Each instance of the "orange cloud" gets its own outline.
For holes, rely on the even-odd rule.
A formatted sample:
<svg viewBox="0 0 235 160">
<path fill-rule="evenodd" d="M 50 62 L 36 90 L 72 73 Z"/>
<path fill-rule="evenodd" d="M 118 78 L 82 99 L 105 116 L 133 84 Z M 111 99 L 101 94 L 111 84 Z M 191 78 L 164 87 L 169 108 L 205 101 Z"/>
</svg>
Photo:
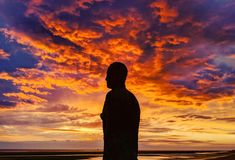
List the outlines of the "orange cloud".
<svg viewBox="0 0 235 160">
<path fill-rule="evenodd" d="M 114 15 L 111 15 L 109 19 L 100 20 L 96 20 L 96 23 L 104 27 L 106 32 L 111 33 L 109 34 L 113 34 L 113 28 L 118 27 L 123 27 L 125 24 L 127 20 L 127 18 L 123 17 L 122 18 L 119 14 L 117 17 L 114 13 Z"/>
<path fill-rule="evenodd" d="M 96 23 L 103 27 L 104 27 L 106 33 L 113 35 L 117 35 L 123 37 L 124 37 L 127 39 L 133 38 L 136 39 L 139 32 L 146 30 L 149 26 L 150 25 L 148 21 L 134 8 L 130 8 L 124 13 L 120 10 L 116 10 L 116 11 L 108 9 L 102 10 L 95 14 L 104 14 L 104 15 L 109 18 L 98 19 L 94 21 Z"/>
<path fill-rule="evenodd" d="M 67 88 L 78 94 L 84 94 L 97 92 L 103 90 L 104 86 L 103 85 L 97 86 L 96 83 L 98 83 L 100 77 L 92 77 L 92 75 L 90 75 L 90 77 L 78 79 L 75 77 L 69 76 L 63 73 L 59 74 L 58 72 L 51 72 L 41 71 L 37 69 L 18 69 L 17 73 L 14 73 L 19 75 L 15 76 L 4 72 L 0 73 L 1 79 L 12 81 L 14 85 L 18 86 L 19 90 L 19 92 L 15 93 L 5 93 L 4 96 L 9 97 L 15 98 L 21 102 L 22 102 L 22 105 L 28 103 L 38 104 L 47 102 L 47 101 L 44 97 L 49 94 L 50 91 L 56 88 Z M 43 90 L 48 90 L 46 91 L 41 91 Z"/>
<path fill-rule="evenodd" d="M 164 46 L 164 45 L 169 44 L 175 45 L 186 44 L 188 43 L 190 39 L 187 37 L 178 36 L 173 34 L 169 34 L 169 35 L 157 37 L 157 39 L 155 43 L 154 42 L 154 46 L 159 47 L 157 48 L 161 49 L 165 48 L 166 49 Z"/>
<path fill-rule="evenodd" d="M 164 23 L 168 23 L 174 21 L 174 20 L 178 15 L 177 9 L 173 7 L 170 7 L 167 3 L 166 1 L 162 0 L 158 1 L 157 1 L 150 4 L 150 7 L 153 8 L 153 14 L 155 14 L 155 15 L 160 17 L 160 22 Z"/>
<path fill-rule="evenodd" d="M 114 39 L 109 39 L 107 42 L 108 45 L 107 46 L 112 53 L 113 51 L 113 54 L 126 54 L 131 53 L 133 55 L 141 55 L 143 51 L 140 49 L 138 45 L 136 45 L 132 44 L 124 39 L 118 38 Z"/>
<path fill-rule="evenodd" d="M 49 93 L 50 92 L 41 91 L 36 88 L 28 87 L 30 86 L 20 86 L 20 90 L 25 93 L 31 93 L 41 95 L 48 95 Z"/>
<path fill-rule="evenodd" d="M 7 54 L 4 50 L 0 49 L 0 59 L 8 59 L 9 55 L 10 54 Z"/>
<path fill-rule="evenodd" d="M 235 54 L 233 54 L 228 57 L 232 58 L 235 58 Z"/>
<path fill-rule="evenodd" d="M 102 37 L 102 33 L 100 33 L 94 30 L 84 27 L 82 27 L 75 23 L 71 26 L 73 27 L 67 27 L 69 26 L 67 22 L 61 21 L 57 19 L 55 21 L 54 14 L 50 14 L 52 15 L 41 15 L 40 17 L 43 22 L 44 22 L 48 29 L 52 31 L 54 34 L 55 35 L 63 37 L 68 39 L 76 44 L 81 45 L 87 41 L 89 42 L 90 40 L 95 39 Z"/>
</svg>

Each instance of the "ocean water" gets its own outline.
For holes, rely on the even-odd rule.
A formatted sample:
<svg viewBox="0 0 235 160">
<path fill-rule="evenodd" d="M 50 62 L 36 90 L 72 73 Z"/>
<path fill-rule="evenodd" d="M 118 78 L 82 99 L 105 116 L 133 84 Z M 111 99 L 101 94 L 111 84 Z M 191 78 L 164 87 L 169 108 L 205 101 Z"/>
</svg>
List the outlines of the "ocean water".
<svg viewBox="0 0 235 160">
<path fill-rule="evenodd" d="M 167 154 L 162 153 L 156 154 L 146 155 L 142 155 L 138 157 L 138 160 L 177 160 L 208 160 L 218 158 L 216 159 L 221 159 L 221 160 L 229 155 L 231 155 L 227 153 L 229 152 L 220 152 L 216 151 L 218 152 L 205 152 L 187 153 L 165 153 Z M 102 157 L 95 157 L 93 158 L 89 158 L 89 160 L 102 160 Z M 233 160 L 235 160 L 234 158 Z"/>
<path fill-rule="evenodd" d="M 102 160 L 102 152 L 98 151 L 89 152 L 73 151 L 61 151 L 33 150 L 23 150 L 17 151 L 13 150 L 1 151 L 0 149 L 0 160 Z M 211 151 L 205 152 L 207 151 L 153 151 L 149 152 L 144 152 L 139 154 L 138 160 L 210 160 L 214 159 L 218 160 L 222 160 L 226 158 L 226 160 L 235 160 L 235 152 L 233 151 Z"/>
<path fill-rule="evenodd" d="M 138 160 L 161 160 L 168 159 L 168 160 L 170 159 L 168 158 L 173 159 L 168 156 L 140 156 L 139 155 Z M 88 160 L 102 160 L 102 158 L 101 157 L 97 157 L 95 158 L 91 158 Z"/>
</svg>

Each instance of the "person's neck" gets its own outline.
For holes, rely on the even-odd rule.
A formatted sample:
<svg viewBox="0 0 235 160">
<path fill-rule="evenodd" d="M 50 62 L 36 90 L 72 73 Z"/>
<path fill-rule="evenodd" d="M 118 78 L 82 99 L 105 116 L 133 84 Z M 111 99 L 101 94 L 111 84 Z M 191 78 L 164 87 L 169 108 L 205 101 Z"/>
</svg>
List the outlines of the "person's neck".
<svg viewBox="0 0 235 160">
<path fill-rule="evenodd" d="M 125 84 L 120 84 L 115 86 L 111 89 L 114 90 L 126 89 L 126 88 Z"/>
</svg>

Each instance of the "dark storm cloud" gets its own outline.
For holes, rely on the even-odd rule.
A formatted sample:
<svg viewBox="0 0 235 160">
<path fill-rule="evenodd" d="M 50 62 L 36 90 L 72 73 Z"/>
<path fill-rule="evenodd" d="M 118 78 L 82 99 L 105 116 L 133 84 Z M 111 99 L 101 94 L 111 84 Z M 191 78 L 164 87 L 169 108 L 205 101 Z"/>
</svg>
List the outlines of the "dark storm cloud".
<svg viewBox="0 0 235 160">
<path fill-rule="evenodd" d="M 170 83 L 177 85 L 181 85 L 187 88 L 192 90 L 196 90 L 198 86 L 197 85 L 197 81 L 195 80 L 191 81 L 187 80 L 172 80 L 172 82 Z"/>
<path fill-rule="evenodd" d="M 0 108 L 11 108 L 16 106 L 16 103 L 14 102 L 2 100 L 0 100 Z"/>
<path fill-rule="evenodd" d="M 74 0 L 65 0 L 67 1 L 61 0 L 44 0 L 44 1 L 43 5 L 46 6 L 48 7 L 46 8 L 50 8 L 50 11 L 57 11 L 55 10 L 60 9 L 64 7 L 71 6 L 69 5 L 73 4 Z"/>
<path fill-rule="evenodd" d="M 13 99 L 5 96 L 3 94 L 5 93 L 16 92 L 18 91 L 17 87 L 13 85 L 11 81 L 9 81 L 1 79 L 1 76 L 0 79 L 0 108 L 9 108 L 16 107 L 17 103 L 18 102 L 13 101 Z"/>
<path fill-rule="evenodd" d="M 233 40 L 233 34 L 234 32 L 232 30 L 232 36 L 231 34 L 229 35 L 227 30 L 225 29 L 224 31 L 224 27 L 231 24 L 234 24 L 234 15 L 235 17 L 233 6 L 230 1 L 221 1 L 211 0 L 195 1 L 197 0 L 190 1 L 184 0 L 182 1 L 175 2 L 171 1 L 167 1 L 173 6 L 176 6 L 178 10 L 178 15 L 176 19 L 176 22 L 181 22 L 182 25 L 178 25 L 180 26 L 173 28 L 177 33 L 187 35 L 193 38 L 194 37 L 203 36 L 200 38 L 205 38 L 217 42 L 223 41 L 227 39 L 229 41 L 230 39 Z M 196 23 L 196 28 L 195 26 Z M 194 34 L 197 33 L 199 34 Z"/>
<path fill-rule="evenodd" d="M 70 22 L 77 22 L 78 24 L 79 20 L 79 16 L 74 15 L 70 13 L 64 12 L 62 12 L 58 14 L 57 18 L 61 20 L 61 21 Z"/>
<path fill-rule="evenodd" d="M 0 72 L 4 71 L 8 72 L 12 72 L 16 71 L 17 68 L 34 68 L 37 63 L 38 62 L 36 58 L 29 54 L 22 51 L 18 51 L 17 53 L 13 54 L 9 57 L 9 59 L 4 60 L 0 60 Z"/>
<path fill-rule="evenodd" d="M 231 84 L 235 84 L 235 76 L 231 77 L 229 77 L 225 79 L 224 80 L 225 83 Z"/>
<path fill-rule="evenodd" d="M 46 38 L 50 33 L 49 31 L 45 29 L 36 17 L 26 17 L 24 14 L 27 8 L 25 5 L 19 2 L 14 1 L 10 0 L 11 1 L 5 1 L 1 4 L 0 11 L 0 18 L 4 21 L 5 25 L 5 26 L 16 29 L 19 31 L 22 31 L 27 34 L 31 35 L 35 38 L 39 39 L 42 38 Z"/>
<path fill-rule="evenodd" d="M 206 69 L 198 72 L 198 77 L 196 78 L 200 79 L 204 79 L 212 81 L 216 81 L 218 77 L 219 78 L 222 78 L 224 74 L 223 71 L 215 70 L 210 70 Z"/>
<path fill-rule="evenodd" d="M 0 59 L 0 72 L 4 72 L 2 71 L 8 72 L 12 72 L 16 71 L 17 68 L 34 68 L 35 66 L 38 62 L 37 58 L 35 57 L 31 54 L 29 52 L 26 48 L 28 47 L 17 43 L 13 41 L 11 41 L 0 32 L 0 48 L 4 49 L 9 55 L 10 56 L 6 59 Z"/>
<path fill-rule="evenodd" d="M 41 40 L 49 38 L 51 38 L 52 42 L 56 44 L 66 45 L 76 47 L 77 49 L 81 49 L 81 47 L 66 39 L 59 36 L 53 35 L 53 33 L 44 27 L 42 22 L 41 22 L 39 18 L 34 15 L 30 15 L 26 16 L 25 14 L 27 7 L 23 3 L 17 2 L 11 0 L 9 1 L 5 1 L 1 4 L 0 9 L 0 17 L 2 21 L 3 21 L 5 25 L 4 27 L 9 27 L 15 29 L 28 35 L 34 39 L 38 39 Z"/>
<path fill-rule="evenodd" d="M 9 92 L 13 92 L 17 91 L 17 86 L 14 86 L 11 81 L 6 80 L 2 79 L 0 79 L 0 95 L 3 95 L 1 94 Z"/>
<path fill-rule="evenodd" d="M 214 87 L 210 88 L 205 91 L 206 94 L 218 94 L 219 97 L 219 94 L 223 94 L 224 96 L 227 95 L 227 96 L 235 94 L 234 93 L 234 91 L 235 87 L 233 86 L 227 86 L 223 87 Z"/>
</svg>

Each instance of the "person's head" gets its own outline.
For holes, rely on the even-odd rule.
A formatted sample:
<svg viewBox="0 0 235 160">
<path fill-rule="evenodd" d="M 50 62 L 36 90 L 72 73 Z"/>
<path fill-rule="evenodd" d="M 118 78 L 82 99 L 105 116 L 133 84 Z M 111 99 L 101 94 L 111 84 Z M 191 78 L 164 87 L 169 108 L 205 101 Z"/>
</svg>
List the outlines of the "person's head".
<svg viewBox="0 0 235 160">
<path fill-rule="evenodd" d="M 112 89 L 115 88 L 120 88 L 125 86 L 125 82 L 127 75 L 128 71 L 126 66 L 124 66 L 126 65 L 120 62 L 115 62 L 111 64 L 108 68 L 106 78 L 105 80 L 107 81 L 107 87 Z"/>
</svg>

